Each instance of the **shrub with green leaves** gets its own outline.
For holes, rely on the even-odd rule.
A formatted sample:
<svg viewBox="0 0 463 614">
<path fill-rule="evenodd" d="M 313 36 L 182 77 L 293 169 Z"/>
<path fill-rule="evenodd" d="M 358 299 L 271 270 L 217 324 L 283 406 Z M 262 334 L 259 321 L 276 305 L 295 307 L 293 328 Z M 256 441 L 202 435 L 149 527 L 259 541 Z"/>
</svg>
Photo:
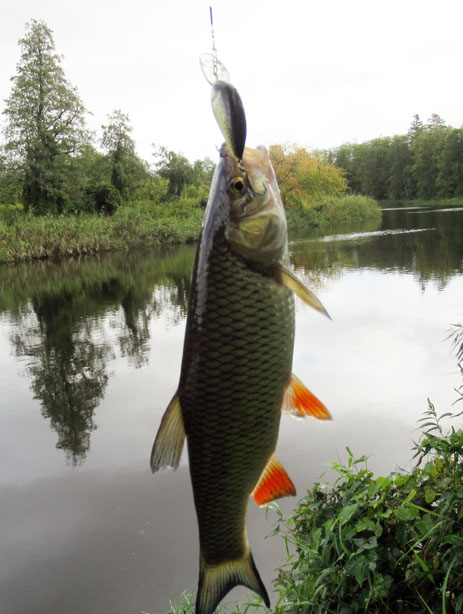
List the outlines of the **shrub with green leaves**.
<svg viewBox="0 0 463 614">
<path fill-rule="evenodd" d="M 20 204 L 8 205 L 0 204 L 0 220 L 7 226 L 11 225 L 23 214 L 24 210 L 23 206 Z"/>
<path fill-rule="evenodd" d="M 386 477 L 375 478 L 367 466 L 366 456 L 356 459 L 349 448 L 347 464 L 335 463 L 331 465 L 339 477 L 331 488 L 317 482 L 286 522 L 284 539 L 296 549 L 289 557 L 289 564 L 282 568 L 275 583 L 280 593 L 276 613 L 353 614 L 358 612 L 381 613 L 458 613 L 463 611 L 463 431 L 453 429 L 445 435 L 440 421 L 451 414 L 439 417 L 430 401 L 422 423 L 423 433 L 415 449 L 419 464 L 407 474 L 393 473 Z"/>
</svg>

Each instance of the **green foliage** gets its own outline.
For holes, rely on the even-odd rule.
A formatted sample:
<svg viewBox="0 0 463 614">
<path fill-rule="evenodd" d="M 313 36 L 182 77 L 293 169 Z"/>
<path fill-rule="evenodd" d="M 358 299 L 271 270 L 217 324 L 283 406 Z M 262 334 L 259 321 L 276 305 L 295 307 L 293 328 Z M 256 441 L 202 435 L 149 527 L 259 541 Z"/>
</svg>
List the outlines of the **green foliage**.
<svg viewBox="0 0 463 614">
<path fill-rule="evenodd" d="M 171 200 L 182 196 L 199 197 L 201 200 L 201 205 L 205 206 L 207 202 L 207 197 L 213 174 L 216 165 L 207 157 L 203 160 L 197 160 L 192 164 L 183 155 L 174 152 L 162 146 L 154 146 L 155 168 L 156 177 L 162 179 L 167 182 L 167 189 L 165 193 L 164 200 Z"/>
<path fill-rule="evenodd" d="M 433 114 L 424 126 L 417 114 L 414 117 L 407 135 L 380 138 L 360 144 L 344 144 L 329 153 L 329 157 L 339 168 L 343 169 L 351 191 L 355 193 L 363 193 L 379 200 L 408 200 L 416 198 L 427 200 L 438 198 L 451 198 L 463 194 L 463 129 L 448 127 L 438 115 Z"/>
<path fill-rule="evenodd" d="M 0 219 L 6 226 L 10 226 L 24 213 L 24 209 L 22 205 L 18 204 L 14 205 L 4 205 L 0 204 Z"/>
<path fill-rule="evenodd" d="M 418 133 L 412 144 L 413 165 L 412 170 L 417 186 L 417 196 L 420 198 L 429 199 L 438 196 L 438 190 L 437 181 L 441 165 L 441 159 L 443 154 L 447 128 L 443 124 L 438 116 L 433 116 L 427 125 L 421 128 Z"/>
<path fill-rule="evenodd" d="M 347 184 L 342 171 L 331 163 L 323 154 L 315 153 L 310 153 L 305 149 L 296 145 L 290 146 L 272 145 L 269 152 L 271 161 L 276 175 L 283 203 L 287 209 L 300 206 L 312 205 L 324 199 L 328 196 L 338 196 L 345 193 Z"/>
<path fill-rule="evenodd" d="M 24 215 L 21 206 L 0 209 L 0 262 L 15 262 L 27 260 L 64 257 L 170 243 L 183 243 L 197 240 L 204 212 L 204 199 L 201 195 L 186 197 L 168 202 L 139 201 L 135 203 L 121 204 L 119 194 L 110 183 L 91 184 L 87 190 L 89 212 L 98 206 L 102 216 L 84 212 L 80 215 L 42 216 Z M 364 218 L 381 216 L 381 210 L 375 201 L 366 197 L 347 196 L 339 198 L 328 199 L 314 207 L 294 207 L 288 211 L 288 224 L 291 229 Z"/>
<path fill-rule="evenodd" d="M 7 116 L 6 137 L 6 149 L 10 154 L 13 161 L 20 162 L 24 205 L 35 213 L 59 212 L 65 208 L 65 202 L 71 189 L 72 180 L 69 176 L 68 156 L 76 151 L 87 139 L 87 133 L 84 127 L 84 117 L 85 109 L 75 89 L 67 81 L 60 63 L 62 58 L 56 54 L 52 32 L 43 21 L 32 20 L 28 25 L 26 36 L 19 41 L 22 51 L 16 74 L 12 77 L 13 87 L 3 112 Z"/>
<path fill-rule="evenodd" d="M 99 183 L 92 185 L 87 188 L 87 194 L 92 207 L 99 213 L 102 213 L 106 215 L 112 215 L 122 203 L 122 199 L 121 192 L 112 184 L 104 182 L 99 182 Z"/>
<path fill-rule="evenodd" d="M 165 147 L 160 146 L 155 149 L 156 166 L 157 174 L 161 177 L 168 180 L 167 198 L 177 197 L 181 196 L 185 185 L 189 184 L 193 182 L 193 170 L 187 158 L 182 155 L 166 149 Z"/>
<path fill-rule="evenodd" d="M 130 198 L 138 184 L 142 182 L 148 174 L 148 169 L 146 164 L 135 155 L 135 143 L 129 134 L 132 130 L 129 121 L 129 116 L 116 109 L 108 118 L 111 122 L 106 126 L 102 126 L 103 132 L 101 143 L 107 152 L 110 163 L 111 171 L 111 182 L 114 190 L 118 192 L 119 196 L 119 200 L 126 200 Z M 101 209 L 97 201 L 97 210 Z"/>
<path fill-rule="evenodd" d="M 102 215 L 83 214 L 79 216 L 36 216 L 19 214 L 7 225 L 0 219 L 0 262 L 16 262 L 24 260 L 51 258 L 60 258 L 84 254 L 92 254 L 104 251 L 121 250 L 138 247 L 159 245 L 167 243 L 182 243 L 197 240 L 204 211 L 195 199 L 184 199 L 174 203 L 159 205 L 148 201 L 118 207 L 110 217 Z M 112 186 L 105 186 L 111 192 Z"/>
<path fill-rule="evenodd" d="M 300 203 L 294 205 L 286 211 L 287 222 L 290 229 L 295 229 L 310 226 L 323 226 L 350 221 L 358 221 L 364 219 L 377 218 L 381 216 L 381 210 L 377 202 L 373 199 L 368 197 L 355 195 L 347 195 L 338 197 L 326 197 L 311 206 L 305 206 Z"/>
<path fill-rule="evenodd" d="M 439 173 L 437 179 L 437 189 L 440 196 L 445 196 L 454 197 L 463 195 L 463 128 L 457 129 L 450 128 L 446 132 L 442 150 L 439 162 Z"/>
<path fill-rule="evenodd" d="M 294 545 L 295 552 L 289 555 L 289 565 L 281 570 L 275 583 L 281 594 L 275 613 L 325 613 L 352 614 L 358 612 L 380 613 L 463 612 L 463 493 L 461 487 L 463 476 L 463 431 L 452 429 L 445 435 L 440 421 L 451 413 L 439 417 L 430 401 L 422 422 L 423 433 L 416 448 L 419 464 L 408 473 L 376 478 L 368 468 L 366 457 L 355 458 L 349 448 L 347 464 L 335 463 L 331 466 L 339 476 L 332 487 L 316 483 L 287 521 L 284 536 L 289 548 Z M 285 522 L 280 514 L 280 527 Z"/>
<path fill-rule="evenodd" d="M 283 536 L 286 543 L 288 563 L 281 567 L 274 583 L 279 592 L 279 598 L 274 610 L 275 614 L 354 614 L 358 612 L 373 614 L 408 614 L 463 613 L 463 494 L 461 488 L 463 476 L 463 430 L 453 428 L 447 433 L 443 432 L 442 419 L 461 415 L 448 413 L 439 417 L 431 402 L 421 421 L 423 431 L 420 441 L 415 446 L 418 465 L 408 473 L 393 473 L 385 477 L 375 477 L 368 468 L 366 457 L 355 458 L 349 447 L 347 463 L 332 463 L 331 467 L 339 476 L 331 487 L 316 483 L 286 521 L 276 504 L 270 507 L 277 513 L 278 523 L 273 534 Z M 194 611 L 192 597 L 183 594 L 181 603 L 171 607 L 170 614 L 187 614 Z M 267 611 L 258 599 L 239 606 L 234 612 Z M 455 336 L 460 353 L 463 358 L 463 337 L 460 326 Z"/>
<path fill-rule="evenodd" d="M 225 614 L 225 612 L 229 612 L 229 614 L 247 614 L 250 612 L 255 611 L 256 608 L 260 610 L 266 610 L 261 599 L 254 595 L 250 595 L 247 602 L 241 603 L 236 605 L 233 610 L 229 610 L 226 603 L 218 606 L 214 614 Z M 168 614 L 195 614 L 195 601 L 196 597 L 194 593 L 190 594 L 183 592 L 178 601 L 174 602 L 170 601 L 170 608 Z M 145 612 L 140 612 L 140 614 L 150 614 Z"/>
</svg>

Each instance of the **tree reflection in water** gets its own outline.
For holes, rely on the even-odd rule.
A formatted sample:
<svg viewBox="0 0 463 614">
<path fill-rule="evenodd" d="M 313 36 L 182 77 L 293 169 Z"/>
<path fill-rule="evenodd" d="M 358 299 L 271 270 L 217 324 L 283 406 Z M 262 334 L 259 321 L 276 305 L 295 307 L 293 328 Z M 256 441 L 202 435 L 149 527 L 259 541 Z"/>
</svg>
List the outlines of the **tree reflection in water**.
<svg viewBox="0 0 463 614">
<path fill-rule="evenodd" d="M 75 466 L 84 460 L 90 445 L 90 434 L 96 427 L 94 421 L 94 411 L 103 397 L 108 380 L 106 364 L 113 354 L 111 346 L 104 344 L 97 344 L 92 341 L 92 332 L 88 323 L 79 330 L 64 311 L 63 316 L 53 320 L 48 316 L 41 318 L 37 313 L 38 321 L 37 327 L 24 329 L 16 334 L 14 339 L 17 354 L 28 358 L 27 372 L 31 379 L 31 387 L 35 398 L 41 402 L 43 416 L 50 419 L 50 425 L 58 434 L 57 448 L 64 450 L 67 458 Z"/>
<path fill-rule="evenodd" d="M 27 359 L 26 373 L 31 378 L 31 388 L 42 409 L 42 415 L 50 420 L 50 425 L 58 434 L 57 448 L 64 450 L 69 463 L 76 465 L 83 463 L 90 447 L 91 432 L 96 429 L 95 410 L 103 399 L 109 378 L 108 365 L 120 352 L 136 369 L 148 363 L 150 346 L 150 319 L 168 313 L 173 325 L 185 316 L 195 247 L 155 254 L 118 254 L 91 259 L 64 263 L 36 263 L 3 269 L 0 296 L 0 312 L 8 312 L 14 323 L 14 333 L 11 337 L 17 356 Z M 115 336 L 105 333 L 105 323 L 108 319 L 117 332 Z"/>
</svg>

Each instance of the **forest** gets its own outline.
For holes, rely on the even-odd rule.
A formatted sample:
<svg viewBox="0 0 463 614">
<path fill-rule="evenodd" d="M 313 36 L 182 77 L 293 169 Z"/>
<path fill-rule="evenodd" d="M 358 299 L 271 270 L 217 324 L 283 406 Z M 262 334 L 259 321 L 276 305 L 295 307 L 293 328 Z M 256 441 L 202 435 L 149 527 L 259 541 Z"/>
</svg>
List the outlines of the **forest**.
<svg viewBox="0 0 463 614">
<path fill-rule="evenodd" d="M 378 200 L 427 200 L 455 198 L 463 195 L 463 129 L 446 126 L 444 120 L 435 113 L 424 124 L 420 119 L 419 114 L 415 114 L 407 134 L 378 138 L 359 144 L 344 144 L 337 148 L 326 153 L 328 159 L 345 172 L 345 177 L 352 192 L 368 195 Z"/>
</svg>

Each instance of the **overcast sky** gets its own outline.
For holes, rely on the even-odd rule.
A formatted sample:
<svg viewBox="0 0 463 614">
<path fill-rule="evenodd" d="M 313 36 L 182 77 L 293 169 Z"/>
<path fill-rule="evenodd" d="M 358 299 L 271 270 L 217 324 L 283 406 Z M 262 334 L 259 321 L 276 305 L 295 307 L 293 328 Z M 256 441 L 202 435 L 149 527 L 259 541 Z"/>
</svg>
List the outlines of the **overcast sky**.
<svg viewBox="0 0 463 614">
<path fill-rule="evenodd" d="M 463 2 L 459 0 L 391 0 L 380 2 L 376 0 L 250 0 L 246 2 L 212 0 L 217 51 L 243 101 L 248 123 L 248 145 L 295 142 L 310 149 L 335 147 L 345 142 L 360 142 L 381 136 L 406 133 L 415 112 L 424 120 L 437 112 L 449 126 L 461 127 L 463 120 Z M 0 109 L 11 88 L 10 78 L 15 72 L 20 53 L 18 41 L 24 34 L 27 20 L 41 19 L 52 29 L 57 52 L 64 56 L 63 69 L 91 114 L 87 124 L 99 134 L 108 114 L 118 108 L 129 115 L 139 156 L 152 162 L 152 142 L 184 154 L 191 160 L 208 156 L 215 160 L 222 139 L 210 108 L 210 87 L 200 71 L 198 55 L 211 50 L 209 0 L 3 0 L 0 4 Z"/>
</svg>

